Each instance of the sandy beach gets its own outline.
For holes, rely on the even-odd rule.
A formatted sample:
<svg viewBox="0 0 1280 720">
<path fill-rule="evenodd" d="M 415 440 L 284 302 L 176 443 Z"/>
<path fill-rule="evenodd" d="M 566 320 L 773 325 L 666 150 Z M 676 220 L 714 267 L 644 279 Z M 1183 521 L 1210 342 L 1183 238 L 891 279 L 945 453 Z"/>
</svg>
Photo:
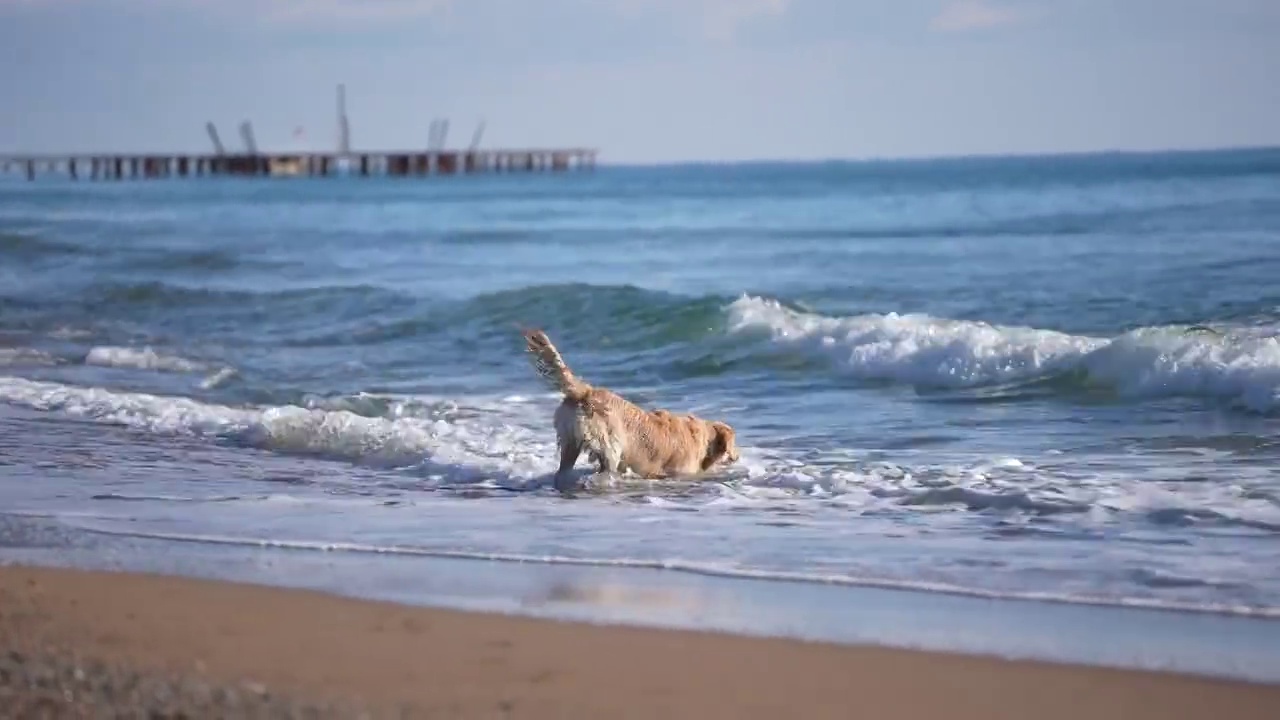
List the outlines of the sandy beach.
<svg viewBox="0 0 1280 720">
<path fill-rule="evenodd" d="M 1280 687 L 1178 675 L 693 632 L 580 624 L 365 601 L 307 591 L 156 575 L 8 566 L 0 569 L 0 703 L 12 717 L 93 717 L 152 712 L 171 717 L 325 717 L 614 718 L 690 717 L 705 718 L 846 718 L 856 715 L 883 718 L 1275 718 L 1280 711 Z"/>
</svg>

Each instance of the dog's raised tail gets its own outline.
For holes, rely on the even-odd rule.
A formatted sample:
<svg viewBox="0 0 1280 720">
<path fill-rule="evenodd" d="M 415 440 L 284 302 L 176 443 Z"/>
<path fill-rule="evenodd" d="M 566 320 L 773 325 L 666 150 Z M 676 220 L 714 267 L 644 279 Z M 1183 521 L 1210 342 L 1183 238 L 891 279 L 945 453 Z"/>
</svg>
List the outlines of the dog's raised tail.
<svg viewBox="0 0 1280 720">
<path fill-rule="evenodd" d="M 573 373 L 545 332 L 537 329 L 522 329 L 526 344 L 533 365 L 538 374 L 570 400 L 582 400 L 592 388 L 589 384 L 577 378 Z"/>
</svg>

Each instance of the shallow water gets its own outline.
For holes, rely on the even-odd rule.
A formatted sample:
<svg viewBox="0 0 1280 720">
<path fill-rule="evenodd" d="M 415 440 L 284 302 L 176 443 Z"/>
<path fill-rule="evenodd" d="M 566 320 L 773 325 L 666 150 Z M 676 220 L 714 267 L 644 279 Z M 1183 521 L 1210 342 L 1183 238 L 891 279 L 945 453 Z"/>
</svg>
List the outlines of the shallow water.
<svg viewBox="0 0 1280 720">
<path fill-rule="evenodd" d="M 554 177 L 499 176 L 429 180 L 220 181 L 94 184 L 0 180 L 0 512 L 41 514 L 95 533 L 290 547 L 673 568 L 691 572 L 1280 616 L 1280 290 L 1280 150 L 1220 153 L 821 164 L 612 168 Z M 594 492 L 565 500 L 548 485 L 556 460 L 550 418 L 555 402 L 524 359 L 517 324 L 545 326 L 579 374 L 640 401 L 724 418 L 737 426 L 744 462 L 708 483 L 644 483 L 582 475 Z"/>
</svg>

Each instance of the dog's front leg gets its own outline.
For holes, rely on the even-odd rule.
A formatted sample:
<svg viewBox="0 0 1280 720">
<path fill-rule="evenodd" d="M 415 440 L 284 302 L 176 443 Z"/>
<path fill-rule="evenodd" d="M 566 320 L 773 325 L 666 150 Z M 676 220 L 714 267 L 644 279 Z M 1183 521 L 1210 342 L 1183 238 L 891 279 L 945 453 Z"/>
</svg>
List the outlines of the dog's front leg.
<svg viewBox="0 0 1280 720">
<path fill-rule="evenodd" d="M 590 452 L 589 459 L 597 465 L 597 473 L 603 473 L 607 472 L 608 468 L 604 455 L 596 452 Z"/>
<path fill-rule="evenodd" d="M 608 444 L 597 456 L 600 473 L 607 473 L 620 474 L 622 471 L 622 449 L 613 444 Z"/>
</svg>

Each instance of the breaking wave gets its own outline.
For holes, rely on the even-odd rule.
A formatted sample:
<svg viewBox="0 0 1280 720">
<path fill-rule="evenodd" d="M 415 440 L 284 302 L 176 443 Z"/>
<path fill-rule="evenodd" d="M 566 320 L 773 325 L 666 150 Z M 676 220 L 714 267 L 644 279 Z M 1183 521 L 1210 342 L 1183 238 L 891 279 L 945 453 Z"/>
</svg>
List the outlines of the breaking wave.
<svg viewBox="0 0 1280 720">
<path fill-rule="evenodd" d="M 743 295 L 729 306 L 729 331 L 734 334 L 767 336 L 775 352 L 800 353 L 828 361 L 839 371 L 863 379 L 908 383 L 925 387 L 965 389 L 1061 380 L 1070 388 L 1104 390 L 1123 398 L 1182 396 L 1213 398 L 1263 414 L 1280 410 L 1280 327 L 1227 328 L 1220 331 L 1190 326 L 1143 327 L 1111 338 L 1074 335 L 1050 330 L 994 325 L 982 322 L 944 319 L 922 314 L 869 314 L 835 318 L 795 309 L 771 299 Z"/>
<path fill-rule="evenodd" d="M 555 441 L 546 423 L 555 400 L 552 395 L 452 398 L 412 396 L 396 397 L 369 395 L 300 398 L 296 405 L 225 406 L 184 397 L 128 392 L 0 376 L 0 402 L 125 426 L 157 435 L 190 436 L 287 455 L 315 457 L 379 469 L 405 471 L 432 486 L 475 485 L 518 490 L 546 487 L 555 468 Z M 1040 517 L 1091 515 L 1096 522 L 1114 514 L 1141 518 L 1153 526 L 1184 525 L 1227 527 L 1280 534 L 1280 507 L 1263 479 L 1242 475 L 1233 483 L 1163 489 L 1159 484 L 1112 473 L 1080 477 L 1058 474 L 1017 458 L 995 458 L 965 465 L 923 464 L 908 466 L 863 458 L 853 451 L 829 451 L 821 459 L 802 452 L 743 444 L 741 462 L 713 482 L 699 483 L 693 497 L 657 493 L 648 501 L 675 509 L 754 509 L 768 513 L 789 512 L 797 502 L 817 501 L 826 508 L 865 516 L 946 509 Z M 664 485 L 641 483 L 640 490 L 658 492 Z"/>
<path fill-rule="evenodd" d="M 181 373 L 203 372 L 211 368 L 206 364 L 179 356 L 161 353 L 149 347 L 139 349 L 127 347 L 101 346 L 91 348 L 84 360 L 86 365 Z"/>
<path fill-rule="evenodd" d="M 281 453 L 312 456 L 383 468 L 414 468 L 427 479 L 445 482 L 490 481 L 500 485 L 526 486 L 552 470 L 553 448 L 526 429 L 503 422 L 501 413 L 496 409 L 487 417 L 467 412 L 455 402 L 443 399 L 406 399 L 389 402 L 384 416 L 368 416 L 357 413 L 359 400 L 314 400 L 306 406 L 235 407 L 208 403 L 185 397 L 119 391 L 0 376 L 0 401 L 44 411 L 55 411 L 159 434 L 198 436 Z"/>
</svg>

